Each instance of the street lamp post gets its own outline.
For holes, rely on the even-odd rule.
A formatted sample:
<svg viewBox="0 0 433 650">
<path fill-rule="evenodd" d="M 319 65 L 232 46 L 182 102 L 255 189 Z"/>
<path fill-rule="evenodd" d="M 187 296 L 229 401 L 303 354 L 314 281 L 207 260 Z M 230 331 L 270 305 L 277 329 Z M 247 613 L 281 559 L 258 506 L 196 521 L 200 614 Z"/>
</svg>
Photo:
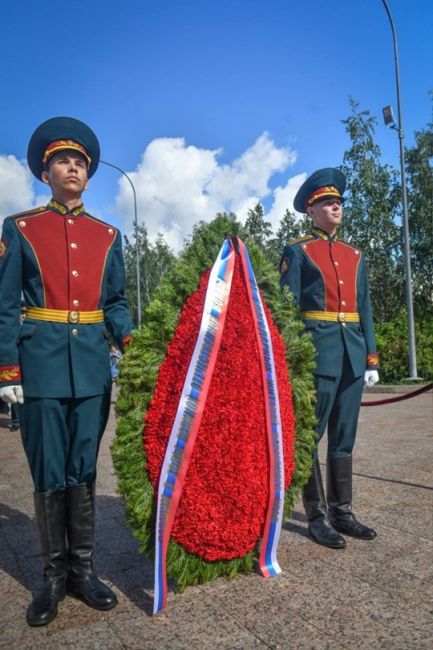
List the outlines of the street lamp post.
<svg viewBox="0 0 433 650">
<path fill-rule="evenodd" d="M 403 216 L 404 246 L 404 257 L 406 288 L 406 299 L 408 326 L 409 360 L 409 379 L 414 380 L 418 380 L 417 371 L 414 317 L 412 291 L 412 282 L 410 252 L 410 240 L 408 211 L 405 168 L 404 137 L 400 95 L 400 82 L 397 38 L 394 23 L 387 0 L 382 0 L 384 6 L 389 20 L 392 32 L 394 52 L 396 82 L 398 123 L 396 125 L 392 114 L 392 110 L 389 106 L 384 109 L 385 124 L 393 126 L 397 130 L 399 138 L 401 177 Z"/>
<path fill-rule="evenodd" d="M 100 160 L 101 163 L 117 170 L 127 179 L 132 189 L 134 205 L 134 227 L 135 237 L 136 259 L 136 279 L 137 301 L 137 315 L 138 327 L 141 328 L 141 300 L 140 277 L 140 262 L 138 242 L 138 227 L 137 204 L 135 187 L 131 179 L 126 172 L 119 167 L 106 161 Z"/>
</svg>

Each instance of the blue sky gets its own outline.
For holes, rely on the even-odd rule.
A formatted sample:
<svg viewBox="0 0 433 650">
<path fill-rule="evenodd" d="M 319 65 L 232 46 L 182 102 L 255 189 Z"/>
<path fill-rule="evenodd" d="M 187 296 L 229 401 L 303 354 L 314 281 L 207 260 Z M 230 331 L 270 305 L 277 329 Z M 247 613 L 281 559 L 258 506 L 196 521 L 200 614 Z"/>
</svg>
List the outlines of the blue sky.
<svg viewBox="0 0 433 650">
<path fill-rule="evenodd" d="M 396 132 L 382 126 L 382 107 L 391 103 L 397 111 L 391 29 L 381 0 L 292 1 L 288 0 L 93 0 L 62 3 L 55 0 L 0 2 L 1 101 L 0 106 L 0 212 L 2 216 L 45 200 L 46 188 L 29 177 L 24 161 L 29 138 L 37 124 L 54 115 L 71 115 L 89 123 L 101 140 L 102 158 L 128 171 L 137 189 L 139 220 L 144 220 L 151 234 L 162 231 L 171 245 L 177 249 L 199 218 L 210 220 L 218 209 L 233 209 L 244 219 L 247 209 L 258 200 L 264 201 L 270 221 L 276 225 L 304 176 L 319 167 L 339 164 L 349 141 L 340 120 L 349 114 L 349 94 L 378 118 L 377 137 L 385 161 L 398 166 L 398 140 Z M 429 0 L 389 0 L 398 33 L 403 116 L 407 144 L 412 144 L 414 130 L 423 128 L 431 118 L 431 101 L 427 92 L 433 88 L 433 3 Z M 127 231 L 131 230 L 132 204 L 130 189 L 113 169 L 100 167 L 84 199 L 88 210 Z"/>
</svg>

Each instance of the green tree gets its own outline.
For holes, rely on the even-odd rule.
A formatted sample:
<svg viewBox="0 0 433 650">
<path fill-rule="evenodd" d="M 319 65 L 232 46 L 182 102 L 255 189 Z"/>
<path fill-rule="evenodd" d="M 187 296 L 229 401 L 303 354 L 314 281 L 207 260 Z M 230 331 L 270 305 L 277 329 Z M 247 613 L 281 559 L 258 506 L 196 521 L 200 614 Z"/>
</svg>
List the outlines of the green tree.
<svg viewBox="0 0 433 650">
<path fill-rule="evenodd" d="M 138 321 L 137 288 L 137 263 L 136 252 L 138 246 L 140 288 L 142 311 L 149 304 L 153 292 L 158 285 L 161 279 L 172 267 L 175 257 L 161 234 L 157 235 L 154 244 L 149 241 L 147 230 L 144 225 L 139 225 L 137 229 L 137 237 L 133 234 L 132 239 L 124 235 L 124 254 L 126 278 L 126 294 L 134 324 L 137 325 Z"/>
<path fill-rule="evenodd" d="M 427 125 L 425 129 L 415 132 L 415 142 L 414 146 L 406 150 L 406 167 L 408 183 L 408 203 L 411 255 L 414 296 L 414 312 L 417 319 L 433 314 L 433 169 L 432 165 L 433 151 L 433 114 L 432 119 Z"/>
<path fill-rule="evenodd" d="M 301 237 L 309 232 L 311 228 L 311 221 L 305 214 L 300 218 L 293 212 L 287 208 L 282 218 L 275 236 L 270 240 L 266 246 L 266 251 L 270 260 L 276 265 L 278 265 L 285 245 L 292 241 Z"/>
<path fill-rule="evenodd" d="M 272 225 L 264 219 L 264 209 L 262 204 L 259 201 L 253 209 L 248 210 L 248 215 L 245 224 L 245 230 L 249 239 L 251 239 L 258 245 L 263 248 L 264 248 L 266 242 L 272 234 Z"/>
<path fill-rule="evenodd" d="M 377 322 L 389 321 L 396 317 L 404 303 L 404 280 L 401 263 L 402 241 L 401 227 L 396 223 L 400 215 L 400 189 L 397 183 L 397 172 L 388 165 L 381 164 L 380 160 L 381 152 L 374 140 L 376 119 L 368 110 L 360 110 L 357 102 L 350 97 L 351 115 L 342 121 L 351 140 L 351 145 L 344 155 L 342 168 L 347 180 L 347 197 L 344 207 L 344 221 L 339 231 L 342 238 L 360 248 L 366 257 L 368 269 L 374 317 Z"/>
</svg>

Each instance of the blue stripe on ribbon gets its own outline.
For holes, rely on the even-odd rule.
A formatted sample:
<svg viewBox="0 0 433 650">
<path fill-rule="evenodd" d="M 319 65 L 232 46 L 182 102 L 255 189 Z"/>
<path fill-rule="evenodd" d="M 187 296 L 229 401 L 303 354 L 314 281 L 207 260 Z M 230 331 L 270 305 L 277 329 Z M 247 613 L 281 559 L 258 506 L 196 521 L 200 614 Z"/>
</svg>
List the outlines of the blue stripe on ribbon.
<svg viewBox="0 0 433 650">
<path fill-rule="evenodd" d="M 228 262 L 228 260 L 227 259 L 222 261 L 220 267 L 218 271 L 218 278 L 223 281 L 225 280 L 226 271 Z"/>
<path fill-rule="evenodd" d="M 163 585 L 164 581 L 163 563 L 161 562 L 159 563 L 158 572 L 158 581 L 159 585 Z M 164 596 L 163 591 L 160 587 L 159 589 L 158 594 L 158 604 L 157 611 L 159 611 L 163 606 L 163 600 Z M 159 544 L 159 549 L 160 557 L 162 557 L 162 543 Z"/>
<path fill-rule="evenodd" d="M 228 257 L 231 252 L 232 248 L 232 245 L 229 239 L 225 239 L 223 243 L 220 253 L 221 260 L 222 259 L 224 259 Z"/>
<path fill-rule="evenodd" d="M 269 571 L 272 576 L 277 575 L 278 572 L 276 570 L 272 558 L 272 549 L 276 531 L 277 526 L 276 522 L 271 522 L 269 533 L 269 540 L 267 545 L 267 549 L 265 557 L 266 565 Z"/>
</svg>

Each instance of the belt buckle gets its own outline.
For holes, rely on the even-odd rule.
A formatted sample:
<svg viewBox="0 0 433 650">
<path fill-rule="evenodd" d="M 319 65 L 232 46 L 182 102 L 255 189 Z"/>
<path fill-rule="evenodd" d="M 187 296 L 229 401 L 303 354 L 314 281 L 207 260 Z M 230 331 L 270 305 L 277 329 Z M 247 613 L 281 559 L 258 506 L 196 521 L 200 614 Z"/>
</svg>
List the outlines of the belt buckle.
<svg viewBox="0 0 433 650">
<path fill-rule="evenodd" d="M 344 312 L 339 312 L 337 317 L 338 321 L 338 322 L 342 323 L 346 322 L 346 313 Z"/>
<path fill-rule="evenodd" d="M 80 320 L 80 313 L 77 311 L 69 311 L 68 314 L 68 322 L 72 324 L 75 324 L 79 322 Z"/>
</svg>

